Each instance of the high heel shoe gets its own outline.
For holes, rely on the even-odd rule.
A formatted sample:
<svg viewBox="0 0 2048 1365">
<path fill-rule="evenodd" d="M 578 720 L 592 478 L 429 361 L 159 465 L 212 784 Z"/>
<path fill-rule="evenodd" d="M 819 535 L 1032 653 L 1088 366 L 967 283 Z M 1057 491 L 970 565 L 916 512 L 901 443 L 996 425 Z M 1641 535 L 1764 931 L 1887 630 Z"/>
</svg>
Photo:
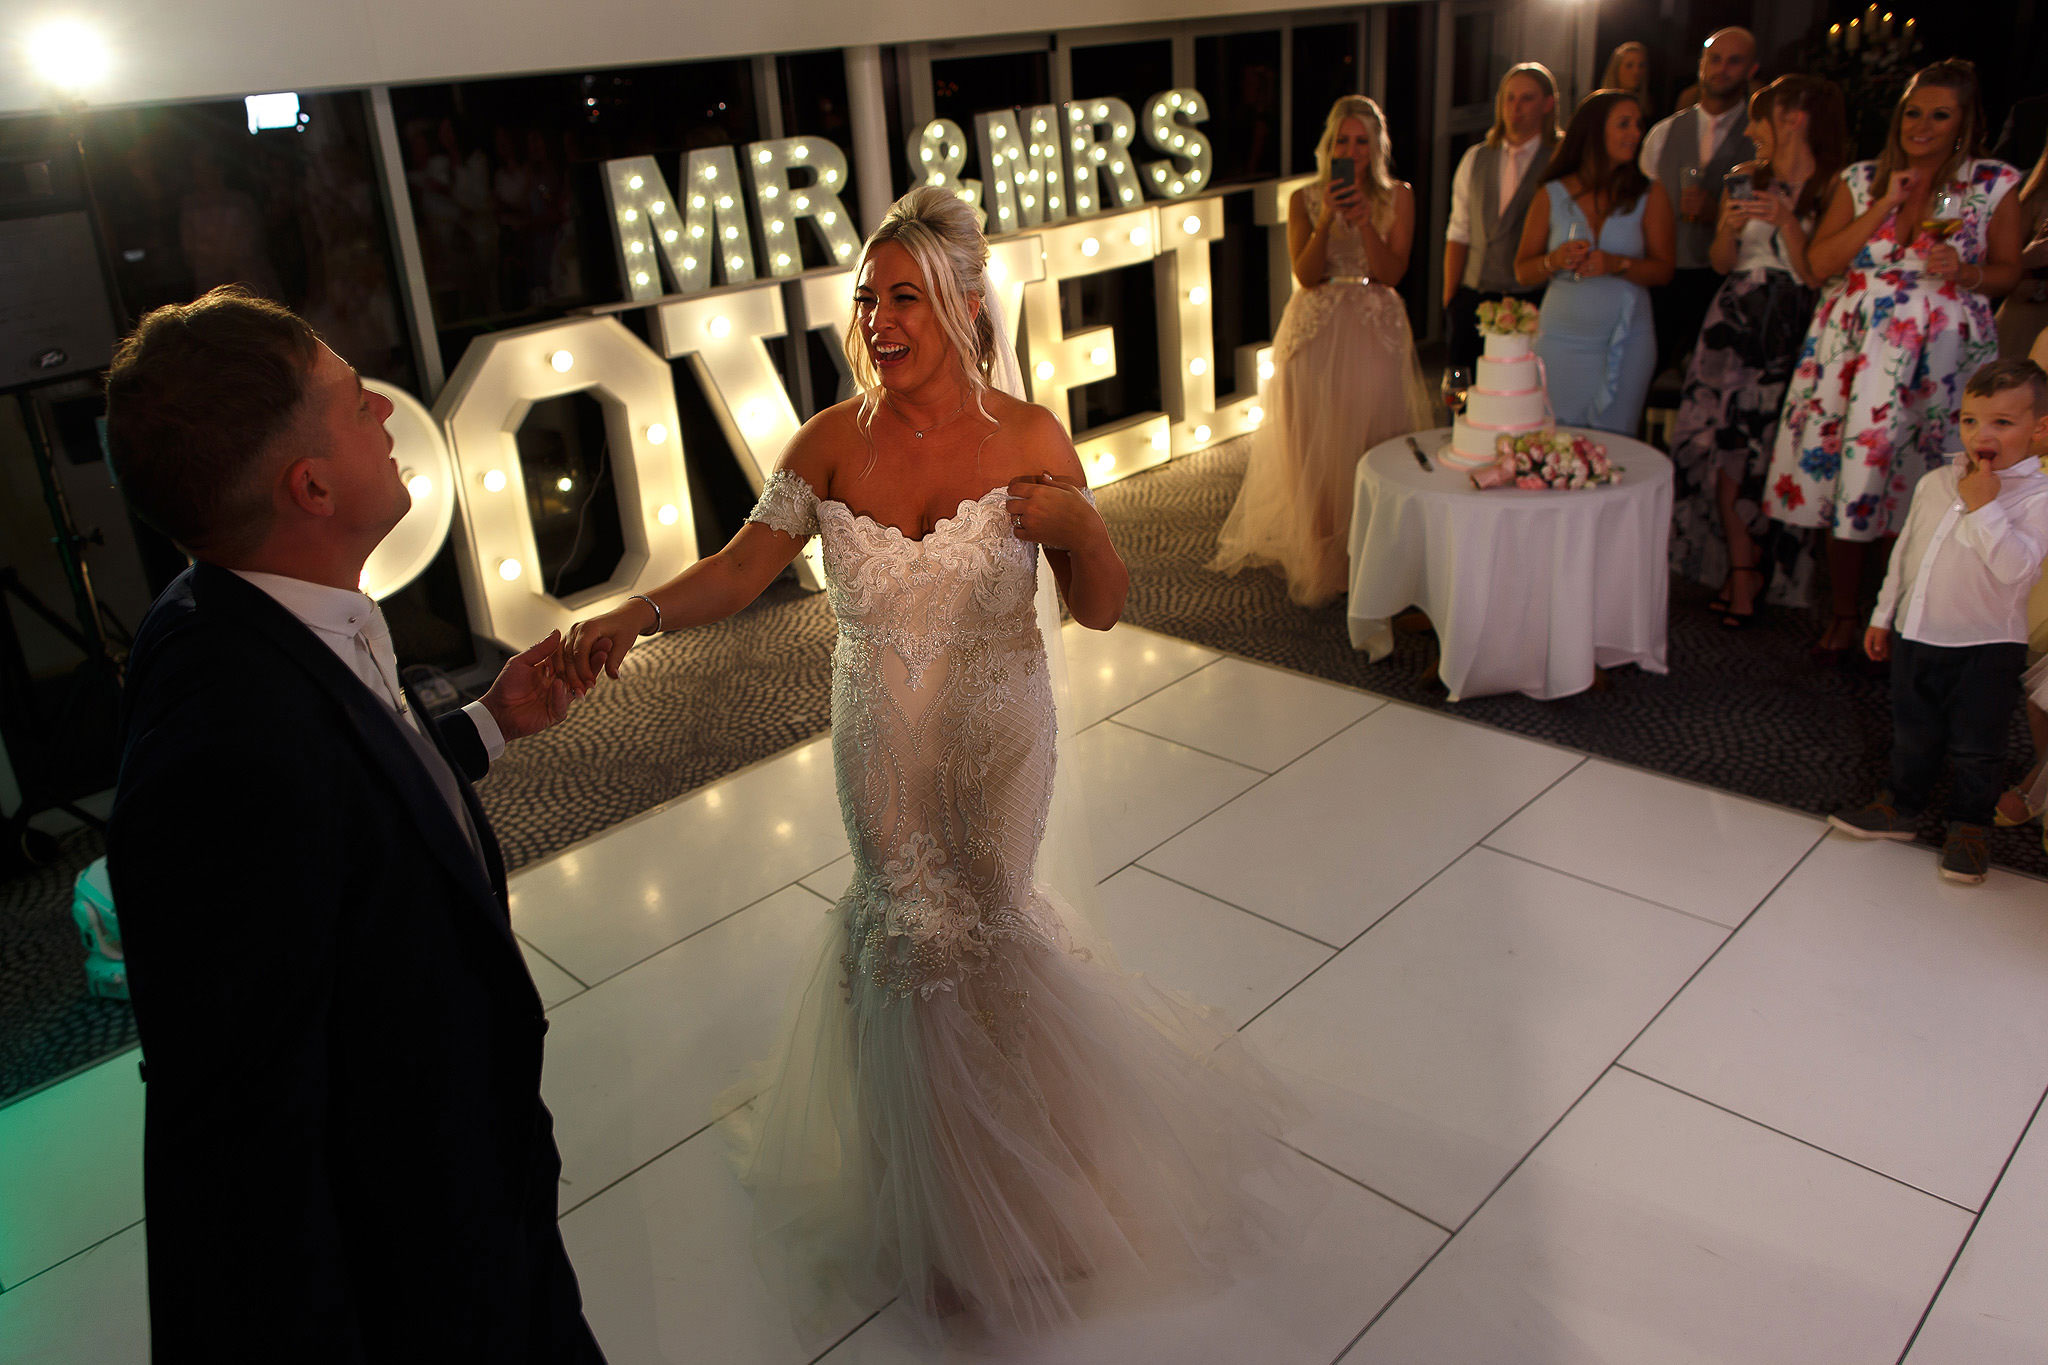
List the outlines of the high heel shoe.
<svg viewBox="0 0 2048 1365">
<path fill-rule="evenodd" d="M 1760 562 L 1747 565 L 1731 566 L 1729 585 L 1719 606 L 1714 608 L 1721 617 L 1720 624 L 1724 629 L 1738 630 L 1746 628 L 1754 622 L 1758 613 L 1758 601 L 1768 580 L 1767 574 Z M 1747 611 L 1738 612 L 1733 609 L 1734 580 L 1737 574 L 1754 574 L 1759 581 Z"/>
</svg>

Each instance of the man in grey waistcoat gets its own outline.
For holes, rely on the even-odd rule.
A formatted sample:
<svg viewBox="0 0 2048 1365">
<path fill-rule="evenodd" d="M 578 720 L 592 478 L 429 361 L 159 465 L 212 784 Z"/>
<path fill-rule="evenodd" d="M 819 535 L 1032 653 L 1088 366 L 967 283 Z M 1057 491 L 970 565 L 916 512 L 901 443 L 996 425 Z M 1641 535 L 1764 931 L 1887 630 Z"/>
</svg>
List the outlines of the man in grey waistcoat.
<svg viewBox="0 0 2048 1365">
<path fill-rule="evenodd" d="M 1534 296 L 1515 279 L 1514 264 L 1527 211 L 1558 141 L 1555 80 L 1542 63 L 1528 62 L 1511 67 L 1497 87 L 1494 121 L 1484 141 L 1466 150 L 1455 172 L 1446 238 L 1443 290 L 1449 364 L 1470 369 L 1483 348 L 1475 317 L 1480 303 L 1509 296 Z"/>
<path fill-rule="evenodd" d="M 1732 27 L 1718 30 L 1703 43 L 1698 69 L 1699 101 L 1652 126 L 1644 140 L 1638 161 L 1644 173 L 1662 184 L 1676 209 L 1676 269 L 1672 282 L 1654 291 L 1652 303 L 1660 364 L 1684 370 L 1721 277 L 1709 260 L 1723 178 L 1735 166 L 1754 157 L 1756 148 L 1745 134 L 1750 81 L 1757 67 L 1755 39 L 1746 29 Z"/>
</svg>

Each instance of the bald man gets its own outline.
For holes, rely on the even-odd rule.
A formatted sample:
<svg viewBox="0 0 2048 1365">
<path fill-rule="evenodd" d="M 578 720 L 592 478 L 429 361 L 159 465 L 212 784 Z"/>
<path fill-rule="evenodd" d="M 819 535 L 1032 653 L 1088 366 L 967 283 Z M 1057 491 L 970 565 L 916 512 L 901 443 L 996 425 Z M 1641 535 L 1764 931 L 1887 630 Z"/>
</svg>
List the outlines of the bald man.
<svg viewBox="0 0 2048 1365">
<path fill-rule="evenodd" d="M 1677 268 L 1672 282 L 1652 292 L 1660 366 L 1684 370 L 1721 277 L 1708 260 L 1722 179 L 1736 165 L 1753 157 L 1756 149 L 1745 134 L 1750 81 L 1757 68 L 1755 39 L 1747 29 L 1732 27 L 1718 30 L 1703 43 L 1698 66 L 1699 101 L 1652 126 L 1641 147 L 1640 164 L 1645 174 L 1663 184 L 1677 212 Z"/>
</svg>

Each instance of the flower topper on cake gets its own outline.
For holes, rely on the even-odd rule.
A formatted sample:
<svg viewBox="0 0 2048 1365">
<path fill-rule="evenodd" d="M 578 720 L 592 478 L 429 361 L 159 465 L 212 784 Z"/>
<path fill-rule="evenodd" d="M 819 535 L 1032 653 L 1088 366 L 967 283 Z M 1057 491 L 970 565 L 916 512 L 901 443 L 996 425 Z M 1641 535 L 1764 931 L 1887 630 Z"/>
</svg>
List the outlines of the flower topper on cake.
<svg viewBox="0 0 2048 1365">
<path fill-rule="evenodd" d="M 1482 333 L 1506 336 L 1533 335 L 1539 330 L 1539 308 L 1534 302 L 1513 298 L 1505 298 L 1500 300 L 1482 302 L 1477 309 L 1478 326 Z"/>
<path fill-rule="evenodd" d="M 1501 436 L 1497 443 L 1498 458 L 1495 463 L 1471 474 L 1474 487 L 1481 489 L 1511 486 L 1531 490 L 1581 489 L 1619 482 L 1623 471 L 1609 462 L 1606 447 L 1582 435 L 1552 430 Z"/>
</svg>

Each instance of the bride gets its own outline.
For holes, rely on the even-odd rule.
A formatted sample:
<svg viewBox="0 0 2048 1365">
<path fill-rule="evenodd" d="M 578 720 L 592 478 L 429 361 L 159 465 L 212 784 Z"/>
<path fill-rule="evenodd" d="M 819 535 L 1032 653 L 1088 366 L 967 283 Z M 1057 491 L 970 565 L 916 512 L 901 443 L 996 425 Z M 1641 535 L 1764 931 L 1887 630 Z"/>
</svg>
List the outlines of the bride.
<svg viewBox="0 0 2048 1365">
<path fill-rule="evenodd" d="M 846 351 L 862 393 L 810 419 L 788 446 L 747 523 L 724 548 L 655 591 L 571 629 L 566 648 L 577 688 L 617 669 L 638 636 L 713 622 L 747 605 L 817 534 L 837 623 L 832 706 L 835 772 L 855 869 L 756 1101 L 741 1117 L 741 1177 L 755 1197 L 757 1255 L 785 1281 L 807 1326 L 822 1331 L 847 1299 L 870 1309 L 900 1294 L 926 1315 L 1001 1334 L 1042 1330 L 1077 1316 L 1079 1294 L 1111 1284 L 1176 1285 L 1217 1273 L 1222 1251 L 1264 1230 L 1268 1209 L 1239 1189 L 1239 1178 L 1277 1161 L 1277 1087 L 1224 1026 L 1079 946 L 1065 906 L 1035 873 L 1054 805 L 1056 724 L 1048 644 L 1057 649 L 1058 611 L 1033 611 L 1041 553 L 1074 620 L 1096 630 L 1116 623 L 1129 585 L 1070 442 L 1051 413 L 1021 400 L 1014 353 L 986 274 L 987 246 L 964 202 L 924 186 L 896 203 L 861 255 Z"/>
</svg>

